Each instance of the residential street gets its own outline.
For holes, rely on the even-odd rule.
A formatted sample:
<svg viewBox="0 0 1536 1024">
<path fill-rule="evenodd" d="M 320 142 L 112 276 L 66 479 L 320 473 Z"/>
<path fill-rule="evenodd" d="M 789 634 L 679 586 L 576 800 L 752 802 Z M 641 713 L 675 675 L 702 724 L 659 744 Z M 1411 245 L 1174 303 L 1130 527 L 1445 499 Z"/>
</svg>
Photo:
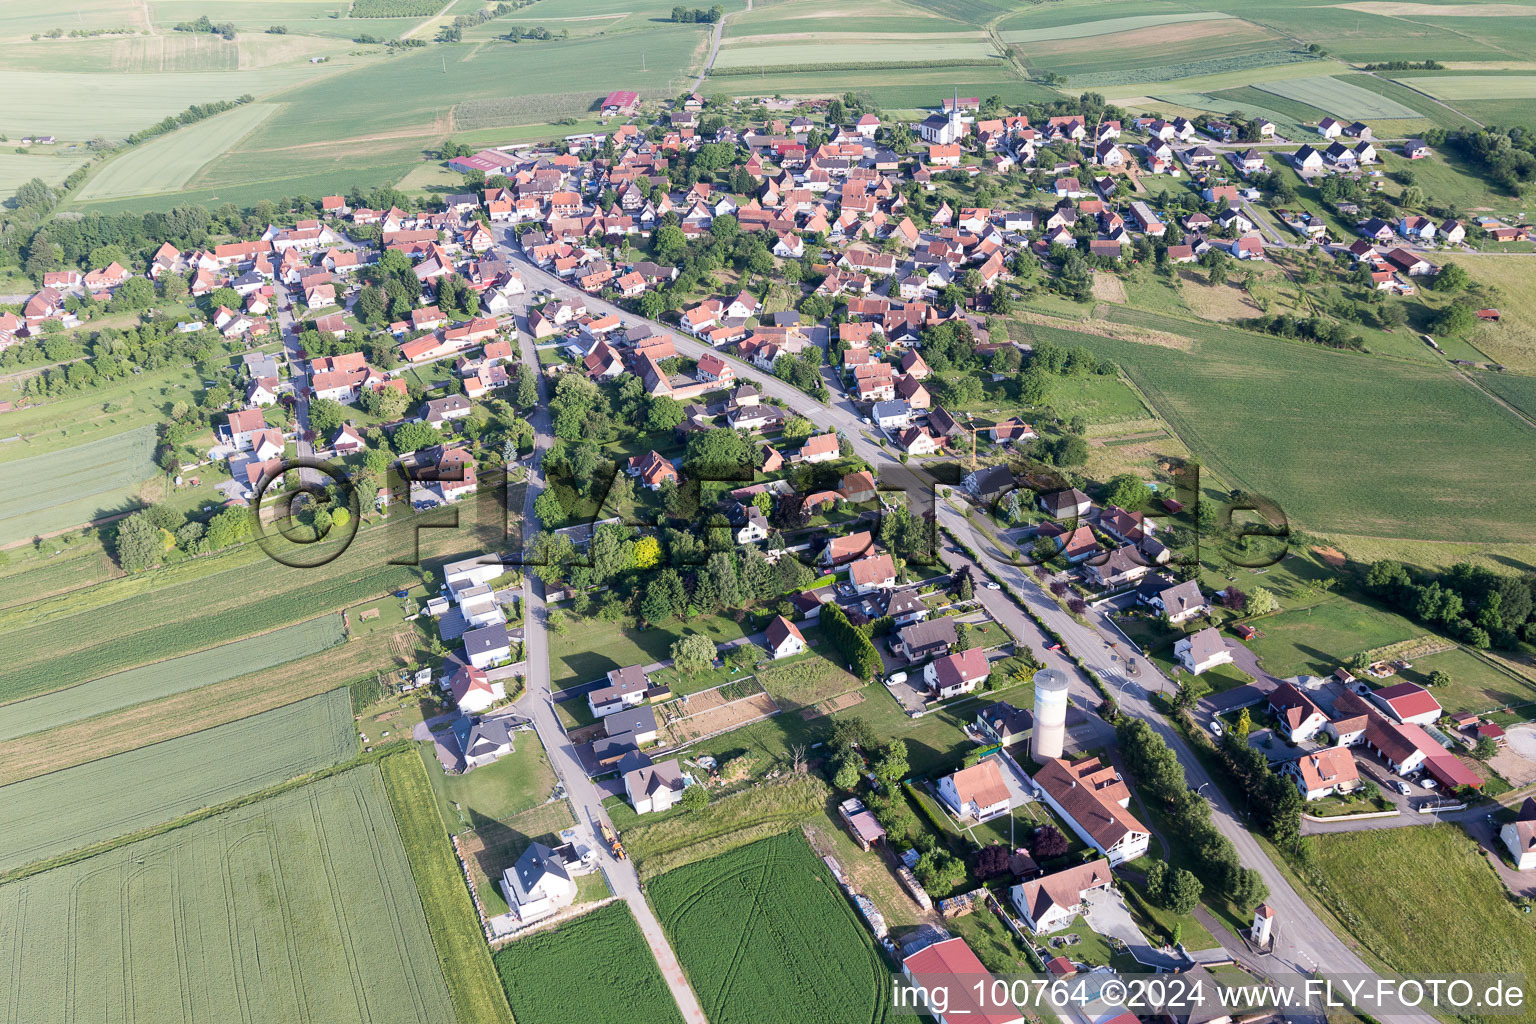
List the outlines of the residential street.
<svg viewBox="0 0 1536 1024">
<path fill-rule="evenodd" d="M 707 1024 L 706 1018 L 661 927 L 646 901 L 632 861 L 616 859 L 600 837 L 600 824 L 612 825 L 602 807 L 603 794 L 588 778 L 555 713 L 550 687 L 549 654 L 543 582 L 526 572 L 524 590 L 525 610 L 525 658 L 528 668 L 526 693 L 514 704 L 519 712 L 529 717 L 578 816 L 578 827 L 587 830 L 605 877 L 615 894 L 626 901 L 647 941 L 686 1024 Z M 530 464 L 522 530 L 526 547 L 539 528 L 533 505 L 542 488 L 541 468 L 543 456 L 552 440 L 545 382 L 540 378 L 540 405 L 528 419 L 535 431 L 535 452 Z M 525 367 L 539 367 L 531 336 L 519 329 L 520 358 Z"/>
<path fill-rule="evenodd" d="M 1120 639 L 1104 622 L 1086 627 L 1057 605 L 1022 568 L 999 563 L 989 557 L 964 516 L 939 500 L 935 505 L 940 522 L 981 553 L 981 562 L 1022 596 L 1032 612 L 1064 638 L 1069 648 L 1118 693 L 1120 709 L 1146 720 L 1178 755 L 1190 786 L 1210 799 L 1213 823 L 1232 840 L 1243 865 L 1258 870 L 1269 890 L 1268 902 L 1277 912 L 1277 947 L 1268 961 L 1272 969 L 1307 974 L 1322 968 L 1341 973 L 1372 973 L 1351 942 L 1334 934 L 1311 909 L 1267 855 L 1178 732 L 1151 706 L 1152 691 L 1173 688 L 1159 670 L 1142 658 L 1139 675 L 1127 680 L 1107 638 Z M 836 397 L 826 406 L 790 385 L 729 354 L 717 352 L 731 362 L 739 378 L 824 428 L 839 429 L 887 486 L 893 481 L 915 488 L 931 489 L 925 476 L 899 463 L 893 455 L 864 436 L 865 424 L 848 399 Z M 614 313 L 626 324 L 642 323 L 643 319 L 595 296 L 583 295 L 527 259 L 515 242 L 503 251 L 508 263 L 519 264 L 529 291 L 548 289 L 558 297 L 582 297 L 589 310 Z M 713 348 L 661 324 L 652 325 L 672 337 L 678 351 L 695 357 Z M 529 659 L 540 666 L 544 692 L 548 686 L 547 659 L 541 646 Z M 532 525 L 530 488 L 529 530 Z"/>
</svg>

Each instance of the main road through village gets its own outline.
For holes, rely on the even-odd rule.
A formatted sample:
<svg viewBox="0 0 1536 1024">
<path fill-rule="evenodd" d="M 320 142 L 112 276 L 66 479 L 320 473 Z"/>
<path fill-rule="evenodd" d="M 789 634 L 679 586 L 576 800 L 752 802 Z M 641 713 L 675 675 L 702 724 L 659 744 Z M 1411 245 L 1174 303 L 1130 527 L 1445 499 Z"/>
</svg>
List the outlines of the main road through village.
<svg viewBox="0 0 1536 1024">
<path fill-rule="evenodd" d="M 1269 889 L 1268 901 L 1277 914 L 1275 950 L 1265 963 L 1276 978 L 1322 971 L 1343 974 L 1374 973 L 1349 944 L 1332 933 L 1258 843 L 1185 740 L 1151 705 L 1152 692 L 1173 688 L 1165 676 L 1144 658 L 1138 675 L 1127 680 L 1110 642 L 1121 639 L 1104 619 L 1092 617 L 1087 624 L 1065 611 L 1021 568 L 990 555 L 991 545 L 975 534 L 965 514 L 943 500 L 934 502 L 940 523 L 976 551 L 981 566 L 1005 582 L 1027 610 L 1057 632 L 1086 667 L 1117 688 L 1121 711 L 1143 718 L 1177 754 L 1189 784 L 1211 802 L 1213 823 L 1233 842 L 1242 865 L 1257 869 Z M 552 708 L 543 586 L 529 574 L 526 625 L 528 684 L 521 708 L 531 716 L 574 804 L 591 828 L 606 820 L 598 790 L 588 781 Z M 932 480 L 903 464 L 865 434 L 868 427 L 849 400 L 836 398 L 824 405 L 793 386 L 729 355 L 739 379 L 778 400 L 822 429 L 835 429 L 850 441 L 856 453 L 876 469 L 883 488 L 897 486 L 915 496 L 931 494 Z M 642 892 L 631 862 L 613 860 L 597 842 L 609 880 L 634 911 L 687 1022 L 705 1019 Z M 580 293 L 527 258 L 508 228 L 497 233 L 500 252 L 509 264 L 519 266 L 529 293 L 544 290 L 559 298 L 580 299 L 591 312 L 612 313 L 629 325 L 648 322 L 601 298 Z M 538 467 L 551 438 L 548 414 L 542 406 L 531 419 L 537 437 L 526 497 L 524 535 L 530 541 L 537 528 L 532 505 L 542 485 Z M 672 338 L 679 353 L 695 357 L 714 348 L 658 323 L 649 324 Z M 520 330 L 523 365 L 539 366 L 530 334 Z M 1029 637 L 1037 659 L 1046 656 L 1040 636 Z M 1088 683 L 1078 672 L 1074 692 L 1082 691 Z"/>
</svg>

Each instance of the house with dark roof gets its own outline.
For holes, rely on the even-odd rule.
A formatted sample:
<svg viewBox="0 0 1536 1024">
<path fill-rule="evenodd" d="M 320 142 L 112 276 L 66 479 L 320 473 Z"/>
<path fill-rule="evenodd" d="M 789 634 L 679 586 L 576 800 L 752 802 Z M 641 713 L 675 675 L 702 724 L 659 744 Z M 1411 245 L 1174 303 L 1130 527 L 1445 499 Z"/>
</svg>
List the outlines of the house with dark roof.
<svg viewBox="0 0 1536 1024">
<path fill-rule="evenodd" d="M 1033 717 L 1030 711 L 1018 708 L 1006 702 L 998 701 L 983 708 L 976 714 L 975 728 L 991 742 L 1004 746 L 1008 746 L 1026 739 L 1032 733 Z"/>
<path fill-rule="evenodd" d="M 589 708 L 595 716 L 601 718 L 640 704 L 644 701 L 649 684 L 642 666 L 632 665 L 608 671 L 606 684 L 588 693 Z"/>
<path fill-rule="evenodd" d="M 915 622 L 899 628 L 892 643 L 893 652 L 902 655 L 912 664 L 945 654 L 956 641 L 957 635 L 954 617 L 944 616 L 938 618 Z"/>
<path fill-rule="evenodd" d="M 678 760 L 674 758 L 657 764 L 652 764 L 626 771 L 623 777 L 625 794 L 637 814 L 664 811 L 675 804 L 685 789 L 686 783 Z"/>
<path fill-rule="evenodd" d="M 1325 727 L 1329 719 L 1310 698 L 1291 682 L 1283 682 L 1269 693 L 1268 706 L 1278 719 L 1280 731 L 1294 743 L 1309 740 Z"/>
<path fill-rule="evenodd" d="M 576 885 L 562 859 L 545 844 L 535 841 L 530 844 L 513 866 L 505 870 L 500 881 L 508 905 L 522 923 L 527 923 L 551 916 L 574 902 L 576 895 Z"/>
</svg>

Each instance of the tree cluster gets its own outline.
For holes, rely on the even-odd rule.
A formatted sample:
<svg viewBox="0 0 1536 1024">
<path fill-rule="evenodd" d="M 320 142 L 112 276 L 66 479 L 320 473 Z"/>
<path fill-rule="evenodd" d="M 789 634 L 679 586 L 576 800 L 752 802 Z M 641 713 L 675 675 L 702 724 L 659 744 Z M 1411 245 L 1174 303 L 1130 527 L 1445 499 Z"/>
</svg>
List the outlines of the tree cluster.
<svg viewBox="0 0 1536 1024">
<path fill-rule="evenodd" d="M 1469 646 L 1483 650 L 1491 646 L 1509 650 L 1522 640 L 1529 642 L 1536 639 L 1536 574 L 1505 575 L 1468 563 L 1458 563 L 1443 572 L 1411 572 L 1397 561 L 1384 560 L 1371 564 L 1364 579 L 1365 590 L 1429 626 L 1441 629 Z"/>
</svg>

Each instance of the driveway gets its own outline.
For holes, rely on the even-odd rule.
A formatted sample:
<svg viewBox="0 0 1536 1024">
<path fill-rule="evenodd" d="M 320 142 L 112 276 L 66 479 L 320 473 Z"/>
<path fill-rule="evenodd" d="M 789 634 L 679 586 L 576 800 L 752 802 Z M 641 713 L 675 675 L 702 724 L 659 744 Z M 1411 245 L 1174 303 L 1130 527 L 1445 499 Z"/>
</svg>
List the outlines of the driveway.
<svg viewBox="0 0 1536 1024">
<path fill-rule="evenodd" d="M 1120 940 L 1139 963 L 1153 968 L 1167 970 L 1183 967 L 1186 963 L 1184 958 L 1168 954 L 1152 946 L 1136 925 L 1127 908 L 1122 894 L 1112 889 L 1098 889 L 1085 894 L 1083 918 L 1088 927 L 1099 934 Z"/>
</svg>

